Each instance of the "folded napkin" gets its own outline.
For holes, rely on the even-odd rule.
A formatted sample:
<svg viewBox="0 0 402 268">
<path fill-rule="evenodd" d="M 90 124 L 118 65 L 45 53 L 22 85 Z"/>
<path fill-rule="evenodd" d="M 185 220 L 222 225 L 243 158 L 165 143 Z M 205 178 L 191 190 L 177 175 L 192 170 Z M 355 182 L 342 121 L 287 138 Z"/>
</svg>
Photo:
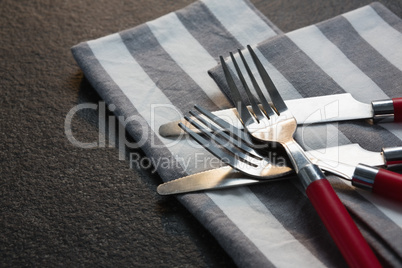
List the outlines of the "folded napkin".
<svg viewBox="0 0 402 268">
<path fill-rule="evenodd" d="M 272 38 L 282 33 L 271 22 L 262 15 L 246 0 L 230 0 L 218 1 L 206 0 L 197 2 L 185 8 L 134 28 L 76 45 L 71 49 L 75 59 L 92 85 L 113 111 L 152 162 L 163 180 L 167 181 L 215 167 L 220 164 L 213 157 L 188 138 L 169 139 L 158 136 L 159 125 L 178 119 L 197 103 L 211 110 L 230 107 L 230 103 L 206 72 L 217 64 L 217 57 L 223 53 L 241 48 L 248 44 L 256 44 L 271 38 L 274 45 L 281 45 L 280 39 Z M 185 194 L 177 197 L 212 234 L 239 266 L 288 266 L 306 267 L 345 266 L 343 259 L 297 182 L 283 181 L 283 182 L 247 187 L 241 187 L 219 191 Z M 385 212 L 345 185 L 333 178 L 335 184 L 344 201 L 360 221 L 364 233 L 384 262 L 394 264 L 401 260 L 401 226 L 391 220 L 398 213 L 391 209 Z M 378 126 L 373 128 L 360 123 L 360 129 L 372 137 L 392 145 L 400 143 L 398 136 Z M 320 85 L 327 90 L 320 93 L 312 89 L 287 91 L 287 97 L 304 96 L 311 94 L 330 94 L 342 91 L 342 87 L 332 88 L 333 83 Z M 312 81 L 321 82 L 318 77 L 325 72 L 315 73 L 320 67 L 306 71 L 302 67 L 303 75 L 299 77 L 303 86 Z M 287 57 L 276 69 L 283 71 L 279 88 L 284 91 L 284 83 L 298 87 L 299 82 L 287 79 Z M 400 22 L 378 4 L 368 8 L 382 11 L 375 12 L 379 18 L 387 18 L 385 25 L 394 25 L 392 21 Z M 271 56 L 280 58 L 292 55 L 297 47 L 292 41 Z M 353 132 L 353 124 L 338 124 L 343 133 Z M 344 134 L 341 139 L 353 141 L 366 140 Z M 384 235 L 378 236 L 379 225 L 388 229 Z M 304 55 L 297 63 L 302 64 L 302 59 L 308 59 L 309 55 Z M 391 70 L 377 70 L 384 75 Z M 374 220 L 371 225 L 366 225 L 367 219 Z M 293 33 L 296 39 L 298 30 Z M 372 16 L 363 14 L 362 18 Z M 219 81 L 219 74 L 214 78 Z M 386 135 L 385 139 L 377 136 Z"/>
<path fill-rule="evenodd" d="M 349 92 L 360 102 L 369 103 L 374 100 L 388 99 L 402 96 L 402 20 L 379 3 L 374 3 L 326 21 L 285 34 L 274 37 L 257 45 L 256 51 L 281 94 L 286 99 L 309 97 Z M 396 266 L 401 266 L 402 240 L 402 211 L 400 206 L 386 207 L 380 200 L 365 192 L 358 192 L 340 181 L 332 180 L 332 184 L 351 213 L 360 219 L 360 227 L 365 229 L 365 236 L 371 240 L 371 245 L 390 263 Z M 392 123 L 373 125 L 368 122 L 341 122 L 333 124 L 302 127 L 297 130 L 296 139 L 306 149 L 314 149 L 343 144 L 358 143 L 367 150 L 380 151 L 382 147 L 402 146 L 402 129 L 400 124 Z M 230 99 L 230 93 L 220 64 L 208 72 Z M 253 74 L 258 76 L 258 72 L 252 63 Z M 248 52 L 244 51 L 245 57 L 252 61 Z"/>
</svg>

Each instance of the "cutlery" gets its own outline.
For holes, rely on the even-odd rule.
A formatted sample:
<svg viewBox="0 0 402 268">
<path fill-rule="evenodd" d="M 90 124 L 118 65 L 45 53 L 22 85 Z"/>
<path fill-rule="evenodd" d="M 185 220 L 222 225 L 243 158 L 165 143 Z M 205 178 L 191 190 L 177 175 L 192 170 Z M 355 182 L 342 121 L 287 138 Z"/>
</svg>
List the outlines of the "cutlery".
<svg viewBox="0 0 402 268">
<path fill-rule="evenodd" d="M 243 125 L 247 132 L 254 138 L 262 142 L 275 143 L 281 144 L 285 149 L 290 159 L 290 161 L 304 188 L 308 197 L 348 264 L 352 267 L 381 267 L 373 252 L 355 224 L 328 181 L 320 169 L 310 161 L 298 143 L 294 140 L 293 135 L 297 127 L 297 122 L 283 100 L 272 81 L 257 57 L 251 47 L 247 46 L 250 53 L 273 104 L 273 110 L 269 105 L 265 97 L 254 78 L 240 50 L 239 53 L 242 59 L 244 65 L 256 91 L 262 107 L 257 105 L 255 98 L 251 93 L 237 64 L 232 53 L 230 55 L 240 79 L 246 92 L 252 107 L 252 112 L 248 110 L 236 86 L 225 62 L 222 57 L 220 57 L 225 76 L 230 88 L 233 101 L 238 112 Z"/>
<path fill-rule="evenodd" d="M 254 177 L 250 177 L 241 172 L 238 171 L 229 166 L 224 166 L 210 170 L 190 175 L 161 184 L 156 188 L 159 195 L 169 195 L 194 192 L 204 190 L 215 190 L 238 186 L 242 186 L 252 184 L 263 183 L 269 181 L 281 180 L 285 178 L 288 179 L 285 175 L 293 172 L 292 169 L 288 168 L 290 170 L 279 174 L 279 176 L 267 177 L 264 179 L 259 179 Z"/>
<path fill-rule="evenodd" d="M 243 131 L 231 125 L 217 116 L 205 109 L 196 105 L 195 107 L 198 112 L 190 111 L 191 117 L 184 116 L 186 120 L 203 134 L 211 139 L 210 140 L 206 140 L 183 124 L 179 125 L 193 138 L 205 148 L 224 162 L 248 175 L 264 179 L 278 179 L 277 173 L 279 166 L 271 159 L 261 158 L 260 153 L 262 148 L 260 144 L 258 146 L 250 140 L 248 135 Z M 400 201 L 400 194 L 402 190 L 401 179 L 401 175 L 390 171 L 375 169 L 367 165 L 391 165 L 402 163 L 402 147 L 384 148 L 381 154 L 368 153 L 357 145 L 350 145 L 342 147 L 327 148 L 325 154 L 318 151 L 314 151 L 306 152 L 310 160 L 319 165 L 321 169 L 328 171 L 339 176 L 344 179 L 351 181 L 352 185 L 370 190 L 375 193 L 394 200 Z M 193 187 L 186 185 L 186 180 L 193 181 L 197 177 L 204 177 L 212 174 L 204 174 L 187 178 L 175 183 L 170 183 L 168 188 L 162 187 L 158 190 L 167 192 L 171 191 L 174 185 L 185 186 L 184 190 L 194 189 L 203 187 L 210 188 L 209 179 L 204 179 L 206 186 L 203 182 L 199 182 Z M 216 186 L 221 188 L 230 186 L 230 184 L 238 185 L 238 182 L 227 181 L 223 178 L 215 177 L 217 178 L 213 179 Z M 271 176 L 267 173 L 272 169 L 276 172 L 275 176 Z M 338 164 L 338 159 L 341 159 L 348 164 Z M 359 151 L 358 148 L 361 149 L 359 156 L 350 152 Z M 242 165 L 240 159 L 252 165 Z M 222 146 L 225 150 L 212 143 L 211 140 Z M 340 158 L 341 148 L 343 148 L 342 153 L 342 158 Z M 250 179 L 244 183 L 251 184 Z M 285 163 L 281 166 L 289 167 Z M 173 189 L 176 194 L 178 189 Z M 357 158 L 361 162 L 356 162 Z"/>
<path fill-rule="evenodd" d="M 386 121 L 402 122 L 402 98 L 395 98 L 391 100 L 386 100 L 374 101 L 370 104 L 363 103 L 356 100 L 348 93 L 330 95 L 290 100 L 285 101 L 286 105 L 295 118 L 298 124 L 309 124 L 362 119 L 373 119 L 374 122 L 388 122 Z M 198 131 L 185 120 L 181 119 L 161 125 L 159 129 L 159 134 L 164 137 L 178 136 L 184 134 L 183 130 L 178 126 L 178 122 L 184 124 L 189 127 L 194 131 Z M 219 110 L 213 113 L 238 128 L 243 128 L 237 116 L 235 108 Z"/>
<path fill-rule="evenodd" d="M 339 162 L 335 162 L 327 160 L 312 160 L 313 163 L 317 165 L 322 169 L 352 182 L 352 185 L 372 191 L 375 194 L 397 201 L 402 202 L 402 174 L 397 173 L 381 168 L 377 168 L 363 164 L 359 164 L 356 166 L 346 164 Z"/>
<path fill-rule="evenodd" d="M 322 169 L 352 182 L 357 165 L 380 166 L 401 163 L 402 157 L 402 147 L 388 148 L 384 148 L 381 153 L 368 151 L 362 148 L 357 144 L 346 145 L 338 146 L 317 150 L 306 151 L 307 156 Z M 190 175 L 164 183 L 158 186 L 157 190 L 160 195 L 168 195 L 193 192 L 204 190 L 212 190 L 267 182 L 293 178 L 293 177 L 286 176 L 293 172 L 290 168 L 286 171 L 286 167 L 280 167 L 272 165 L 273 173 L 264 179 L 247 176 L 229 166 L 225 166 L 218 168 Z M 402 189 L 400 182 L 398 186 L 392 187 L 392 191 L 398 192 L 395 197 L 386 192 L 374 192 L 377 194 L 400 201 Z M 356 186 L 368 189 L 366 185 L 362 184 Z M 402 175 L 398 174 L 400 179 L 398 180 L 402 182 Z M 248 146 L 243 143 L 242 148 Z M 366 179 L 366 176 L 362 176 Z"/>
</svg>

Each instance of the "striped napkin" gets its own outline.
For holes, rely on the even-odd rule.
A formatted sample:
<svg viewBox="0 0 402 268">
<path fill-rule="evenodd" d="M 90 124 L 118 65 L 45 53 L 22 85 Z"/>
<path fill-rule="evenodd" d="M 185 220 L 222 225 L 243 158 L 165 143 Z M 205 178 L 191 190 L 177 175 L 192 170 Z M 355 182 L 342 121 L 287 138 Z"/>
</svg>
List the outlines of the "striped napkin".
<svg viewBox="0 0 402 268">
<path fill-rule="evenodd" d="M 362 102 L 369 103 L 374 100 L 388 99 L 402 96 L 402 21 L 382 5 L 378 3 L 374 3 L 323 22 L 274 37 L 257 45 L 256 51 L 281 94 L 286 99 L 320 96 L 348 92 L 356 99 Z M 360 220 L 359 225 L 377 252 L 393 266 L 402 266 L 402 210 L 399 204 L 384 203 L 384 201 L 362 191 L 355 191 L 353 187 L 339 180 L 332 178 L 332 184 L 351 213 Z M 400 124 L 388 123 L 373 125 L 368 122 L 359 121 L 299 127 L 295 139 L 306 149 L 316 149 L 345 144 L 358 143 L 367 150 L 380 151 L 382 147 L 402 146 L 402 129 Z M 208 72 L 229 98 L 230 94 L 221 66 L 217 66 Z M 245 56 L 251 64 L 252 60 L 247 50 L 243 50 Z M 258 78 L 258 72 L 253 64 L 249 65 L 254 73 Z"/>
<path fill-rule="evenodd" d="M 72 49 L 73 56 L 89 81 L 113 111 L 137 143 L 128 146 L 140 146 L 152 163 L 163 180 L 167 181 L 215 167 L 221 164 L 202 148 L 188 138 L 170 139 L 161 137 L 157 132 L 160 125 L 178 119 L 197 103 L 211 110 L 226 108 L 231 105 L 216 83 L 208 76 L 207 71 L 217 65 L 219 55 L 245 46 L 271 40 L 260 47 L 264 55 L 270 53 L 270 46 L 279 45 L 281 53 L 273 53 L 278 59 L 277 71 L 280 89 L 287 92 L 286 98 L 323 94 L 331 94 L 345 90 L 341 84 L 334 88 L 338 83 L 334 74 L 341 76 L 336 70 L 328 74 L 324 71 L 317 72 L 322 66 L 305 70 L 302 60 L 312 57 L 294 41 L 304 35 L 322 31 L 325 24 L 337 26 L 338 20 L 303 29 L 292 33 L 276 38 L 281 32 L 246 0 L 204 0 L 134 28 L 76 45 Z M 239 266 L 290 267 L 307 267 L 345 266 L 343 259 L 297 182 L 283 180 L 283 182 L 216 191 L 185 194 L 177 197 L 182 203 L 214 236 Z M 358 221 L 366 237 L 385 263 L 395 265 L 402 260 L 402 239 L 400 213 L 391 203 L 373 204 L 337 179 L 332 177 L 333 184 Z M 343 143 L 359 141 L 364 144 L 379 140 L 390 145 L 400 145 L 400 137 L 392 126 L 368 126 L 359 122 L 359 133 L 370 135 L 370 138 L 352 135 L 355 125 L 346 123 L 327 127 L 338 135 Z M 394 29 L 390 34 L 391 39 L 400 34 L 396 24 L 400 26 L 400 21 L 378 3 L 366 8 L 383 21 L 385 29 Z M 391 72 L 399 68 L 378 69 L 377 64 L 389 64 L 384 56 L 379 63 L 376 57 L 376 70 L 369 69 L 373 62 L 361 63 L 367 68 L 361 71 L 364 75 L 368 69 L 380 75 L 390 75 L 396 84 L 386 94 L 392 97 L 397 94 L 398 75 Z M 303 75 L 291 79 L 286 75 L 297 71 L 297 66 L 287 67 L 287 58 L 280 63 L 280 57 L 290 56 L 298 52 L 302 55 L 298 62 Z M 326 91 L 319 92 L 316 86 L 309 88 L 307 84 L 322 83 L 321 75 L 333 78 L 332 84 L 320 84 Z M 361 50 L 367 54 L 375 51 L 367 41 Z M 359 10 L 349 15 L 358 14 L 362 19 L 373 17 Z M 316 39 L 311 39 L 305 50 L 312 49 Z M 219 82 L 220 72 L 212 70 L 215 80 Z M 300 80 L 305 89 L 299 89 Z M 372 89 L 364 83 L 363 88 Z M 348 44 L 355 48 L 357 44 Z M 378 231 L 381 226 L 384 232 Z M 336 41 L 328 40 L 328 44 Z"/>
</svg>

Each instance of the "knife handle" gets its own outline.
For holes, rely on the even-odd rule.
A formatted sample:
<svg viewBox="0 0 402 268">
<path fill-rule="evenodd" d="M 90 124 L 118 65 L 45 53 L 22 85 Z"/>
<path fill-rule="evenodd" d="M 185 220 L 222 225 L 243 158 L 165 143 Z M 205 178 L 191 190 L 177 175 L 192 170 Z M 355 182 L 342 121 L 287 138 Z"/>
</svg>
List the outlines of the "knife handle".
<svg viewBox="0 0 402 268">
<path fill-rule="evenodd" d="M 372 192 L 378 195 L 397 201 L 402 202 L 402 174 L 397 173 L 384 169 L 377 169 L 363 164 L 359 164 L 356 168 L 352 180 L 352 185 L 362 188 L 371 189 Z"/>
<path fill-rule="evenodd" d="M 393 98 L 393 99 L 374 101 L 372 102 L 372 106 L 374 114 L 373 119 L 377 122 L 381 121 L 382 120 L 387 120 L 392 117 L 394 122 L 402 122 L 402 98 Z"/>
<path fill-rule="evenodd" d="M 394 122 L 402 122 L 402 98 L 393 98 L 392 101 L 393 101 L 394 113 Z"/>
<path fill-rule="evenodd" d="M 306 193 L 336 244 L 350 267 L 382 267 L 368 244 L 362 235 L 344 206 L 326 178 L 323 178 L 310 183 L 306 190 Z"/>
<path fill-rule="evenodd" d="M 387 166 L 390 165 L 402 164 L 402 147 L 391 147 L 387 148 L 382 148 L 382 153 L 385 163 Z"/>
</svg>

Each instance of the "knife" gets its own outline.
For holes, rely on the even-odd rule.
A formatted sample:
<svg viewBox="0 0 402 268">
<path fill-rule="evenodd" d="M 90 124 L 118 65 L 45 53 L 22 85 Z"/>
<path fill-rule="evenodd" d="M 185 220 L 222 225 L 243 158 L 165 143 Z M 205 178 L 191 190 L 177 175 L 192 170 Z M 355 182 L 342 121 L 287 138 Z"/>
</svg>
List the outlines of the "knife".
<svg viewBox="0 0 402 268">
<path fill-rule="evenodd" d="M 402 164 L 402 147 L 384 148 L 381 153 L 368 151 L 362 148 L 357 144 L 350 144 L 341 146 L 332 147 L 319 150 L 312 150 L 306 152 L 309 157 L 324 170 L 352 181 L 352 184 L 358 187 L 367 188 L 380 195 L 401 201 L 402 181 L 402 175 L 382 169 L 378 170 L 370 166 L 378 166 Z M 192 192 L 204 190 L 219 189 L 237 186 L 254 184 L 283 179 L 290 179 L 287 175 L 292 173 L 290 167 L 282 167 L 282 170 L 277 167 L 273 166 L 273 175 L 262 179 L 251 178 L 227 166 L 219 168 L 214 169 L 191 175 L 167 182 L 158 186 L 157 191 L 160 195 L 167 195 Z M 338 162 L 338 159 L 342 159 L 346 164 Z M 373 183 L 367 183 L 368 180 Z"/>
<path fill-rule="evenodd" d="M 203 190 L 220 189 L 251 184 L 262 183 L 266 182 L 268 180 L 260 179 L 256 179 L 248 176 L 228 166 L 221 167 L 187 176 L 161 184 L 157 188 L 157 192 L 161 195 L 167 195 L 185 193 L 199 191 Z M 277 167 L 273 165 L 274 172 L 277 176 L 269 177 L 269 181 L 288 179 L 285 175 L 293 173 L 293 170 L 289 167 L 284 167 L 281 169 L 277 169 Z"/>
<path fill-rule="evenodd" d="M 352 185 L 361 188 L 368 190 L 378 195 L 397 201 L 402 202 L 402 174 L 396 173 L 382 168 L 378 168 L 363 164 L 359 164 L 356 166 L 346 164 L 339 162 L 333 162 L 325 160 L 319 160 L 317 161 L 311 161 L 323 170 L 339 176 L 347 180 L 351 181 Z"/>
<path fill-rule="evenodd" d="M 402 122 L 402 98 L 396 98 L 389 100 L 374 101 L 370 104 L 360 102 L 354 99 L 350 93 L 337 94 L 315 97 L 290 100 L 284 101 L 291 112 L 295 115 L 296 121 L 300 124 L 308 124 L 329 122 L 360 119 L 372 119 L 376 122 L 388 122 L 386 121 Z M 164 137 L 168 137 L 182 135 L 185 133 L 177 124 L 181 122 L 194 131 L 200 132 L 184 119 L 183 119 L 161 125 L 159 129 L 159 134 Z M 236 110 L 234 108 L 212 112 L 216 115 L 227 121 L 238 128 L 242 128 L 242 124 L 238 121 Z"/>
</svg>

